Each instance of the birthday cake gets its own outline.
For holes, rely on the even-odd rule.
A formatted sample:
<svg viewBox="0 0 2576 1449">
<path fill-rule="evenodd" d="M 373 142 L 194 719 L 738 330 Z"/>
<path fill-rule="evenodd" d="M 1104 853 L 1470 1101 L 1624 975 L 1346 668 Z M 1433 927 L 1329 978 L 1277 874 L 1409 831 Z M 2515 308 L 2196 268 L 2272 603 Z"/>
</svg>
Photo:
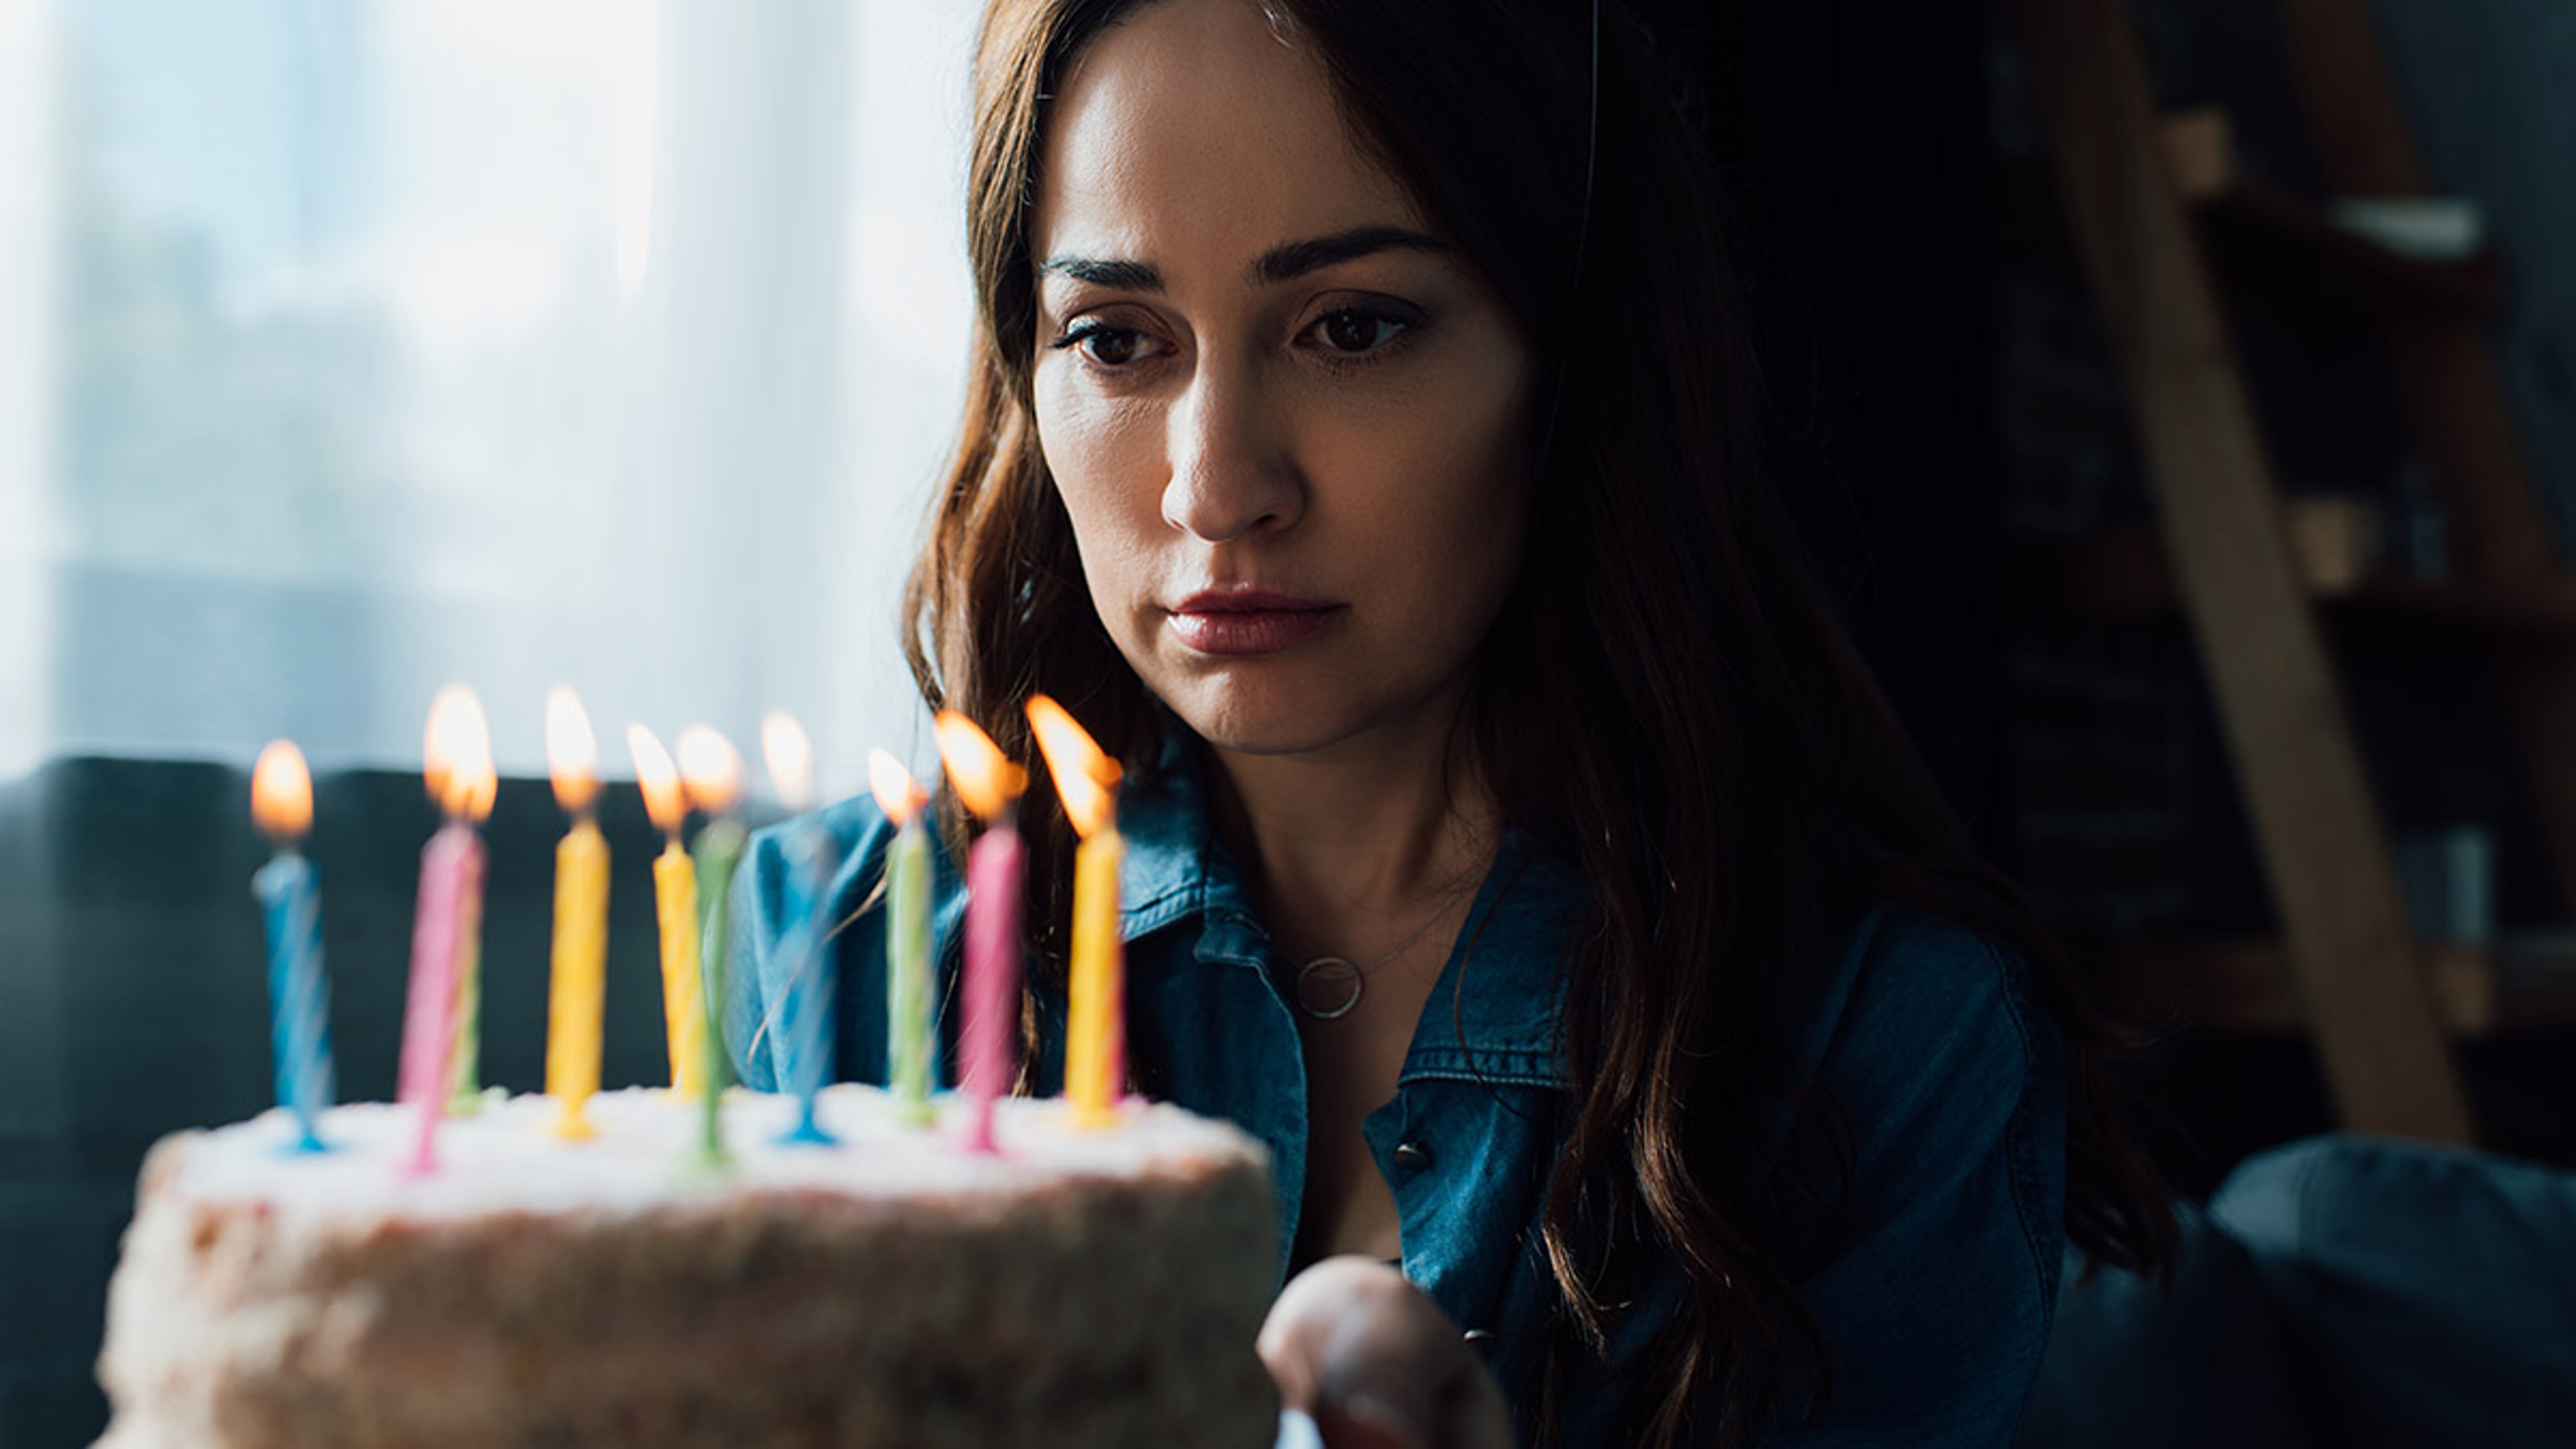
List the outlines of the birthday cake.
<svg viewBox="0 0 2576 1449">
<path fill-rule="evenodd" d="M 328 1152 L 296 1155 L 286 1114 L 163 1140 L 149 1155 L 110 1296 L 100 1375 L 116 1410 L 104 1446 L 614 1446 L 1269 1445 L 1279 1425 L 1277 1399 L 1252 1347 L 1273 1285 L 1273 1212 L 1264 1151 L 1242 1132 L 1168 1106 L 1127 1105 L 1112 1129 L 1073 1130 L 1061 1101 L 999 1102 L 996 1155 L 961 1150 L 955 1121 L 906 1127 L 879 1090 L 843 1084 L 822 1092 L 818 1116 L 838 1146 L 783 1145 L 796 1102 L 737 1090 L 724 1104 L 725 1165 L 704 1165 L 697 1106 L 641 1088 L 592 1098 L 593 1140 L 559 1141 L 554 1098 L 518 1096 L 440 1126 L 436 1171 L 407 1175 L 418 1115 L 383 1103 L 339 1106 L 320 1117 Z"/>
</svg>

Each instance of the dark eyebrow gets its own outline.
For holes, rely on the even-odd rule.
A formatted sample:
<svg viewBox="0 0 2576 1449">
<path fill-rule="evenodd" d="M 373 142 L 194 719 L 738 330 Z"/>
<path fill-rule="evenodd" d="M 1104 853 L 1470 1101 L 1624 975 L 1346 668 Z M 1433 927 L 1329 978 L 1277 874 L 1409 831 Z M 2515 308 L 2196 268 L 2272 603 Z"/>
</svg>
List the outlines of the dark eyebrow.
<svg viewBox="0 0 2576 1449">
<path fill-rule="evenodd" d="M 1446 252 L 1448 244 L 1423 233 L 1396 226 L 1371 226 L 1278 246 L 1256 258 L 1249 271 L 1258 286 L 1284 282 L 1332 265 L 1385 250 L 1401 248 Z M 1056 255 L 1038 264 L 1036 271 L 1040 277 L 1058 275 L 1113 290 L 1158 293 L 1165 289 L 1159 270 L 1143 262 Z"/>
<path fill-rule="evenodd" d="M 1140 262 L 1057 256 L 1040 263 L 1036 269 L 1039 276 L 1060 275 L 1079 281 L 1115 290 L 1160 293 L 1165 287 L 1158 270 Z"/>
<path fill-rule="evenodd" d="M 1425 234 L 1395 226 L 1367 226 L 1323 237 L 1286 244 L 1266 252 L 1254 262 L 1250 273 L 1257 284 L 1276 284 L 1339 263 L 1385 250 L 1401 248 L 1445 252 L 1449 245 Z"/>
</svg>

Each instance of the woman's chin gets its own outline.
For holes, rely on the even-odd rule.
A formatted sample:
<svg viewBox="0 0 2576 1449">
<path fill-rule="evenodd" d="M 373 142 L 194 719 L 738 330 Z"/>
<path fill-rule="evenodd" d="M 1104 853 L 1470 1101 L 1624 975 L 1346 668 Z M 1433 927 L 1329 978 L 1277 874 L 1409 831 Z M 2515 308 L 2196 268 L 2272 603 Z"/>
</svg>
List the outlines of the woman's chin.
<svg viewBox="0 0 2576 1449">
<path fill-rule="evenodd" d="M 1177 708 L 1175 712 L 1205 743 L 1227 753 L 1263 757 L 1303 755 L 1329 746 L 1338 732 L 1303 721 L 1284 719 L 1276 715 L 1238 710 L 1199 713 Z"/>
<path fill-rule="evenodd" d="M 1249 681 L 1238 678 L 1202 677 L 1156 692 L 1173 714 L 1210 746 L 1232 753 L 1257 756 L 1292 755 L 1325 748 L 1349 731 L 1355 711 L 1342 710 L 1316 690 L 1285 687 L 1278 681 Z"/>
<path fill-rule="evenodd" d="M 1326 679 L 1246 679 L 1238 675 L 1226 678 L 1199 677 L 1157 694 L 1178 719 L 1212 747 L 1231 754 L 1256 757 L 1347 754 L 1356 746 L 1363 754 L 1390 746 L 1409 754 L 1413 742 L 1442 737 L 1455 716 L 1458 700 L 1444 691 L 1413 706 L 1352 697 Z"/>
</svg>

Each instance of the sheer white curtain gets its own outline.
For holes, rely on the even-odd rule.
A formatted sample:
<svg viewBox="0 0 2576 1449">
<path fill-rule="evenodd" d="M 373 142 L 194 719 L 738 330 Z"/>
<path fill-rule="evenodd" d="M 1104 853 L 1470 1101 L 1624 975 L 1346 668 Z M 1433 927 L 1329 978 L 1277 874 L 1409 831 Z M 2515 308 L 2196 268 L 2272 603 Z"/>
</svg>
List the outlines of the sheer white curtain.
<svg viewBox="0 0 2576 1449">
<path fill-rule="evenodd" d="M 52 454 L 53 410 L 46 398 L 52 355 L 53 237 L 47 200 L 53 193 L 51 130 L 53 68 L 46 60 L 49 31 L 40 0 L 0 0 L 0 780 L 13 778 L 37 760 L 44 728 L 50 625 L 41 568 L 51 551 L 44 480 Z"/>
<path fill-rule="evenodd" d="M 543 690 L 572 683 L 610 738 L 630 718 L 663 732 L 705 719 L 749 746 L 763 710 L 790 708 L 814 731 L 828 786 L 857 788 L 867 745 L 926 755 L 894 642 L 893 604 L 958 404 L 970 316 L 958 199 L 972 5 L 902 0 L 799 4 L 677 0 L 0 0 L 0 220 L 0 536 L 0 769 L 71 751 L 247 760 L 266 737 L 295 736 L 320 765 L 415 764 L 425 704 L 442 680 L 465 679 L 484 694 L 505 770 L 541 772 Z"/>
</svg>

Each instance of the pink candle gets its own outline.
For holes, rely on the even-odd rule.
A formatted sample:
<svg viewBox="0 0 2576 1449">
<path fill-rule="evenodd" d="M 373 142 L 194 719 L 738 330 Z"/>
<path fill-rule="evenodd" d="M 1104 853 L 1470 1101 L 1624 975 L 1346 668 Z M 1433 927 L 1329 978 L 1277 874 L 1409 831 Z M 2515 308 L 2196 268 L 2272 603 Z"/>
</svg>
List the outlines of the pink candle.
<svg viewBox="0 0 2576 1449">
<path fill-rule="evenodd" d="M 997 1151 L 991 1128 L 995 1100 L 1009 1089 L 1014 1077 L 1020 988 L 1020 930 L 1024 853 L 1014 822 L 1017 797 L 1025 787 L 1026 772 L 1008 761 L 982 730 L 955 712 L 941 712 L 936 723 L 944 772 L 970 810 L 989 825 L 970 853 L 964 963 L 966 1016 L 961 1034 L 959 1084 L 970 1104 L 965 1143 L 972 1151 Z"/>
<path fill-rule="evenodd" d="M 1024 854 L 1015 825 L 1007 816 L 986 832 L 972 848 L 969 876 L 970 904 L 966 927 L 965 958 L 967 1013 L 961 1050 L 961 1082 L 972 1106 L 966 1145 L 978 1151 L 996 1151 L 991 1128 L 995 1099 L 1008 1089 L 1015 1072 L 1015 1031 L 1019 1018 L 1019 934 Z"/>
<path fill-rule="evenodd" d="M 485 851 L 475 832 L 462 819 L 452 820 L 435 834 L 423 851 L 399 1077 L 399 1098 L 419 1111 L 419 1136 L 410 1171 L 423 1174 L 435 1169 L 434 1131 L 447 1106 L 457 988 L 463 905 L 470 895 L 478 895 L 485 870 Z"/>
<path fill-rule="evenodd" d="M 448 819 L 423 850 L 397 1096 L 420 1113 L 419 1137 L 409 1172 L 434 1171 L 437 1122 L 447 1109 L 455 1057 L 461 975 L 479 932 L 480 904 L 486 870 L 486 852 L 471 822 L 487 816 L 498 788 L 487 728 L 479 702 L 463 685 L 449 685 L 433 701 L 427 732 L 425 778 L 431 797 L 441 805 Z"/>
</svg>

